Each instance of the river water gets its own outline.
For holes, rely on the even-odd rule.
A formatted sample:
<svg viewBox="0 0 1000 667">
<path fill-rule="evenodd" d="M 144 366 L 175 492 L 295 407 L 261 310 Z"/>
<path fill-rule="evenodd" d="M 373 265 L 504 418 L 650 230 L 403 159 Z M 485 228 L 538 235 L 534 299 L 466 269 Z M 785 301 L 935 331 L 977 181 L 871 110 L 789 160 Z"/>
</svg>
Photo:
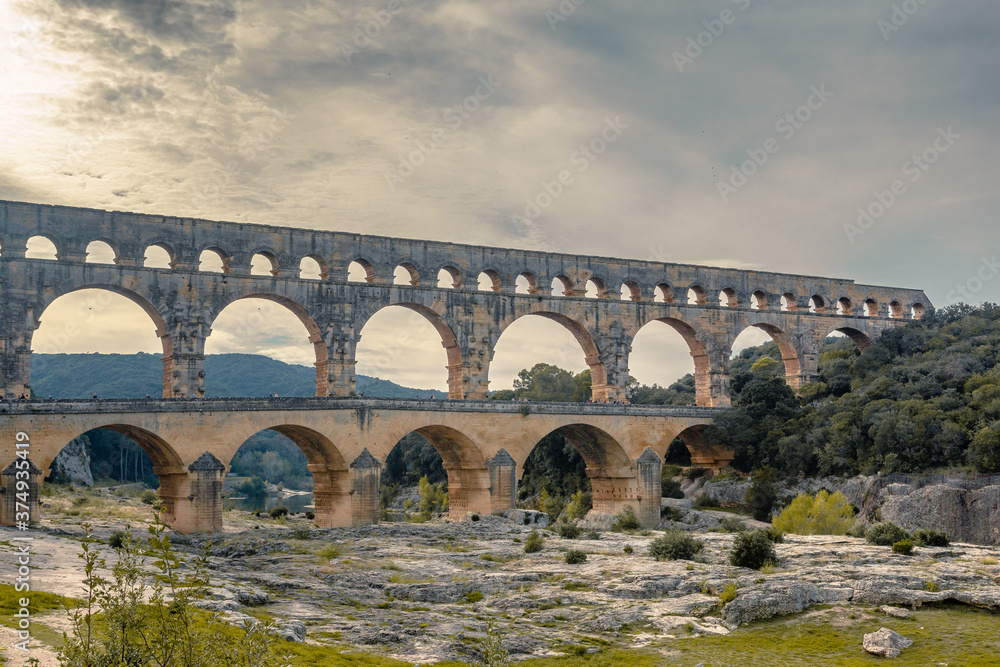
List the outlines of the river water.
<svg viewBox="0 0 1000 667">
<path fill-rule="evenodd" d="M 249 511 L 268 511 L 278 506 L 285 506 L 292 514 L 314 510 L 314 494 L 310 492 L 286 497 L 274 496 L 230 498 L 226 500 L 226 507 Z"/>
</svg>

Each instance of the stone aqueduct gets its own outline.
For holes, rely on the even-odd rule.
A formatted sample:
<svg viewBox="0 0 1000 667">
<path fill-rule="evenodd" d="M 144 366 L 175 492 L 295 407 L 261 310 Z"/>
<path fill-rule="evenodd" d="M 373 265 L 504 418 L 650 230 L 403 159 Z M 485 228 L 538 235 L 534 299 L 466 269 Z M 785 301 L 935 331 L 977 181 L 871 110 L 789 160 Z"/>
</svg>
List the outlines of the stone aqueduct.
<svg viewBox="0 0 1000 667">
<path fill-rule="evenodd" d="M 930 303 L 922 291 L 859 285 L 850 280 L 466 245 L 375 236 L 11 202 L 0 202 L 0 381 L 7 400 L 29 391 L 32 338 L 48 305 L 63 295 L 87 288 L 109 290 L 133 300 L 149 315 L 163 344 L 163 398 L 200 397 L 200 401 L 8 403 L 0 414 L 0 461 L 14 461 L 16 432 L 27 431 L 42 476 L 59 450 L 76 435 L 103 425 L 134 437 L 154 459 L 174 528 L 186 531 L 217 530 L 222 515 L 215 498 L 222 472 L 243 439 L 267 427 L 291 436 L 307 454 L 317 483 L 317 521 L 324 526 L 370 521 L 370 504 L 355 498 L 370 478 L 358 477 L 374 456 L 383 459 L 402 435 L 418 430 L 440 450 L 448 469 L 453 511 L 491 511 L 509 505 L 506 475 L 518 473 L 534 444 L 553 429 L 565 432 L 586 458 L 598 508 L 611 511 L 654 492 L 643 466 L 664 455 L 670 441 L 685 429 L 696 459 L 711 466 L 727 459 L 700 441 L 698 427 L 709 422 L 711 410 L 626 407 L 630 343 L 642 327 L 656 320 L 673 328 L 685 339 L 694 360 L 697 406 L 715 409 L 729 404 L 728 363 L 734 341 L 748 326 L 765 330 L 780 348 L 789 384 L 796 387 L 816 379 L 820 347 L 830 332 L 843 332 L 864 349 L 885 330 L 921 315 Z M 264 298 L 287 306 L 305 325 L 316 353 L 316 398 L 292 403 L 204 399 L 204 348 L 214 320 L 227 305 L 244 298 Z M 507 326 L 527 315 L 543 316 L 566 327 L 580 343 L 591 371 L 593 398 L 609 405 L 533 406 L 525 413 L 516 406 L 487 403 L 489 365 L 497 342 Z M 382 308 L 396 305 L 416 311 L 435 326 L 448 357 L 449 401 L 407 402 L 355 398 L 355 352 L 364 324 Z M 26 258 L 29 240 L 41 236 L 56 246 L 56 260 Z M 114 265 L 87 262 L 92 242 L 108 244 L 115 254 Z M 170 255 L 170 268 L 145 267 L 147 250 L 155 246 Z M 222 259 L 222 272 L 200 271 L 201 253 L 211 250 Z M 307 258 L 321 269 L 318 279 L 303 279 L 299 266 Z M 270 261 L 270 276 L 251 275 L 255 255 Z M 351 265 L 364 267 L 364 282 L 348 280 Z M 399 266 L 406 270 L 410 284 L 393 284 Z M 452 287 L 437 286 L 441 270 L 451 275 Z M 563 294 L 551 295 L 548 286 L 558 279 Z M 528 283 L 527 294 L 516 290 L 519 277 Z M 479 289 L 483 274 L 493 289 Z"/>
</svg>

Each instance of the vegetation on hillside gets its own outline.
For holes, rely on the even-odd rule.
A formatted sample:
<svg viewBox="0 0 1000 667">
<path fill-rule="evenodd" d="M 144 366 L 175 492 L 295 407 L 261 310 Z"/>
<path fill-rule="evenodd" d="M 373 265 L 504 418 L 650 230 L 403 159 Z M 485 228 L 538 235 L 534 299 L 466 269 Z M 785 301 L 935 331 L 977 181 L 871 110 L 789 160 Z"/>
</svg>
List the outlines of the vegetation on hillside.
<svg viewBox="0 0 1000 667">
<path fill-rule="evenodd" d="M 736 451 L 734 466 L 745 471 L 769 465 L 785 475 L 842 475 L 924 471 L 945 468 L 967 468 L 986 473 L 1000 472 L 1000 307 L 988 303 L 978 307 L 954 305 L 884 334 L 861 356 L 846 338 L 826 347 L 820 359 L 820 381 L 800 389 L 798 397 L 772 369 L 756 369 L 743 379 L 731 410 L 716 420 L 711 436 Z"/>
</svg>

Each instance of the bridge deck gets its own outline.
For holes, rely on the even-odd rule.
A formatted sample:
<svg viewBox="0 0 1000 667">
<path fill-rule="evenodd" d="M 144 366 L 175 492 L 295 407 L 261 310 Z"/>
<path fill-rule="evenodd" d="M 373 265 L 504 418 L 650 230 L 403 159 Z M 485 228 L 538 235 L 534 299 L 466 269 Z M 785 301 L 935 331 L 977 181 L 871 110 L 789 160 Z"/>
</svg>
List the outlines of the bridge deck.
<svg viewBox="0 0 1000 667">
<path fill-rule="evenodd" d="M 373 410 L 431 411 L 474 413 L 521 413 L 563 415 L 569 414 L 615 416 L 712 418 L 724 408 L 685 406 L 663 406 L 605 403 L 531 402 L 487 400 L 471 400 L 359 397 L 291 397 L 251 398 L 237 397 L 233 398 L 166 399 L 162 398 L 63 399 L 20 401 L 0 401 L 0 415 L 40 415 L 118 413 L 256 412 L 265 411 L 310 410 L 320 411 L 368 409 Z"/>
</svg>

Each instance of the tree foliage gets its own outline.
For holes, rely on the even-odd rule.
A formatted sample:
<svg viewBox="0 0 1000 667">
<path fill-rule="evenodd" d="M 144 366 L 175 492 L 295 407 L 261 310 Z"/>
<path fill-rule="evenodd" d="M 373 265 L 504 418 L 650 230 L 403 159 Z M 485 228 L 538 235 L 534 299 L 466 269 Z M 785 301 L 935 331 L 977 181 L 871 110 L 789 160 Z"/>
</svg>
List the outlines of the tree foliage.
<svg viewBox="0 0 1000 667">
<path fill-rule="evenodd" d="M 841 492 L 830 494 L 824 490 L 820 490 L 815 497 L 802 493 L 790 503 L 773 522 L 773 527 L 783 532 L 804 535 L 846 535 L 854 523 L 854 511 Z"/>
</svg>

